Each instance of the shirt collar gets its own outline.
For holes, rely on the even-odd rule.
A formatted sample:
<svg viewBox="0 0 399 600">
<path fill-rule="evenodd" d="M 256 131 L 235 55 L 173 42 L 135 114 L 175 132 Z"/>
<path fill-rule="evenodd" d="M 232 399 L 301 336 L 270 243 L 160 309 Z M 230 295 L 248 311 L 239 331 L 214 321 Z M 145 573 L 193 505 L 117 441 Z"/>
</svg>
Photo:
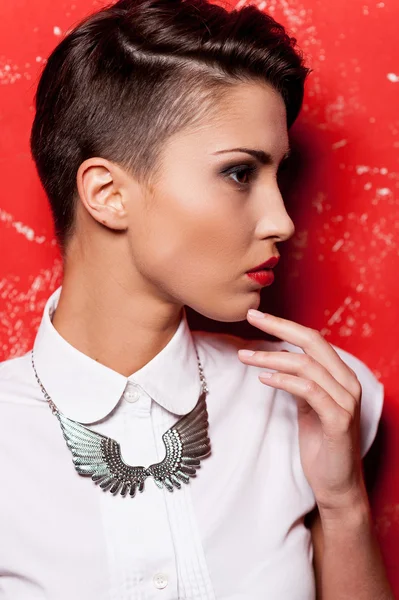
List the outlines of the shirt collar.
<svg viewBox="0 0 399 600">
<path fill-rule="evenodd" d="M 129 380 L 139 384 L 150 397 L 167 410 L 178 415 L 185 415 L 194 408 L 198 400 L 201 387 L 195 345 L 188 325 L 185 307 L 179 326 L 170 341 L 156 356 L 139 370 L 127 377 L 97 362 L 68 343 L 58 332 L 52 324 L 52 317 L 58 303 L 62 287 L 59 287 L 47 300 L 40 325 L 34 343 L 34 355 L 35 367 L 44 387 L 59 410 L 69 418 L 85 424 L 97 422 L 107 416 L 117 405 Z"/>
</svg>

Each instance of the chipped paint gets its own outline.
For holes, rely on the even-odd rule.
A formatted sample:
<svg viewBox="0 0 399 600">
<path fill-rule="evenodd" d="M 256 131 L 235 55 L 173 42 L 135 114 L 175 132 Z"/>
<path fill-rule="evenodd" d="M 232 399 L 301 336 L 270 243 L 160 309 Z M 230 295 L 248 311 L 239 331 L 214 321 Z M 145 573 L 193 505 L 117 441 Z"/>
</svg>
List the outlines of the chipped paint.
<svg viewBox="0 0 399 600">
<path fill-rule="evenodd" d="M 27 240 L 32 241 L 39 244 L 43 244 L 46 240 L 46 236 L 42 235 L 40 236 L 35 234 L 34 230 L 30 226 L 26 225 L 19 221 L 15 220 L 13 216 L 0 208 L 0 222 L 5 223 L 9 226 L 13 227 L 18 233 L 26 237 Z M 53 244 L 55 242 L 52 240 Z"/>
</svg>

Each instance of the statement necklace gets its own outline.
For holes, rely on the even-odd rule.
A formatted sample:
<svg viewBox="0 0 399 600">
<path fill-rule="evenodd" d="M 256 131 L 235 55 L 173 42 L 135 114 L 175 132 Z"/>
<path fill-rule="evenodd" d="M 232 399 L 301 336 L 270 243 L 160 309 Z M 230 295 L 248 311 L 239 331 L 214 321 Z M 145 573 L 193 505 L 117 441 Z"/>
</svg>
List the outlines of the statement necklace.
<svg viewBox="0 0 399 600">
<path fill-rule="evenodd" d="M 152 477 L 159 488 L 164 487 L 171 492 L 176 488 L 181 489 L 181 483 L 189 483 L 190 477 L 194 477 L 202 459 L 210 454 L 211 448 L 208 433 L 208 415 L 205 395 L 209 392 L 196 347 L 197 358 L 201 385 L 200 396 L 194 409 L 179 420 L 162 435 L 165 448 L 165 456 L 163 460 L 146 468 L 141 466 L 132 466 L 124 462 L 121 455 L 120 444 L 113 439 L 91 430 L 80 423 L 68 418 L 60 412 L 47 392 L 38 376 L 35 366 L 33 349 L 31 353 L 32 365 L 36 379 L 53 414 L 58 418 L 66 443 L 70 450 L 75 468 L 79 475 L 88 476 L 105 491 L 109 491 L 114 495 L 118 495 L 134 497 L 137 488 L 141 493 L 144 489 L 144 482 L 147 477 Z"/>
</svg>

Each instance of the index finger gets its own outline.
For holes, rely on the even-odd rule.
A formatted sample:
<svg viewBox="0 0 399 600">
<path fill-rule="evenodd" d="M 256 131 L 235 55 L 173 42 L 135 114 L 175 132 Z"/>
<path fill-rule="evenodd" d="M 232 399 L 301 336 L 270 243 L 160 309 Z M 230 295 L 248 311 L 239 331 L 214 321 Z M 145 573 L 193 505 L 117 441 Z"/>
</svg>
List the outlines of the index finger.
<svg viewBox="0 0 399 600">
<path fill-rule="evenodd" d="M 357 378 L 353 370 L 345 363 L 327 340 L 325 340 L 319 331 L 280 317 L 250 309 L 248 312 L 247 318 L 250 323 L 258 328 L 294 345 L 299 347 L 309 356 L 316 360 L 329 371 L 336 380 L 353 394 L 356 395 L 358 389 L 355 389 L 354 382 Z"/>
</svg>

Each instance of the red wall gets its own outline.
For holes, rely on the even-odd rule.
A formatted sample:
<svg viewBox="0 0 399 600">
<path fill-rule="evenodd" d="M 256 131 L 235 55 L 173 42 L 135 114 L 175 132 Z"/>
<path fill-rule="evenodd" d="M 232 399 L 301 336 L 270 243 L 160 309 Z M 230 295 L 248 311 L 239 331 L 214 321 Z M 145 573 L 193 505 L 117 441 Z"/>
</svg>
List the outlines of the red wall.
<svg viewBox="0 0 399 600">
<path fill-rule="evenodd" d="M 395 425 L 399 419 L 399 343 L 399 265 L 398 250 L 399 228 L 399 120 L 398 115 L 399 85 L 399 54 L 397 26 L 399 19 L 398 1 L 336 0 L 271 0 L 256 3 L 285 24 L 297 38 L 314 70 L 309 80 L 302 115 L 292 130 L 293 160 L 290 180 L 283 182 L 288 209 L 297 227 L 295 238 L 280 248 L 282 259 L 276 271 L 277 283 L 265 292 L 262 307 L 306 325 L 320 329 L 329 341 L 348 350 L 366 362 L 385 385 L 386 397 L 380 432 L 366 460 L 369 485 L 377 531 L 391 581 L 399 598 L 398 548 L 399 520 L 399 437 L 395 437 Z M 47 296 L 60 283 L 61 265 L 47 204 L 30 158 L 28 141 L 33 112 L 33 93 L 43 61 L 68 28 L 84 15 L 99 7 L 100 3 L 87 0 L 20 0 L 0 4 L 0 127 L 1 194 L 0 207 L 0 360 L 26 352 L 31 346 Z M 209 327 L 207 323 L 188 312 L 194 328 Z M 257 333 L 240 324 L 239 331 L 256 338 Z"/>
</svg>

